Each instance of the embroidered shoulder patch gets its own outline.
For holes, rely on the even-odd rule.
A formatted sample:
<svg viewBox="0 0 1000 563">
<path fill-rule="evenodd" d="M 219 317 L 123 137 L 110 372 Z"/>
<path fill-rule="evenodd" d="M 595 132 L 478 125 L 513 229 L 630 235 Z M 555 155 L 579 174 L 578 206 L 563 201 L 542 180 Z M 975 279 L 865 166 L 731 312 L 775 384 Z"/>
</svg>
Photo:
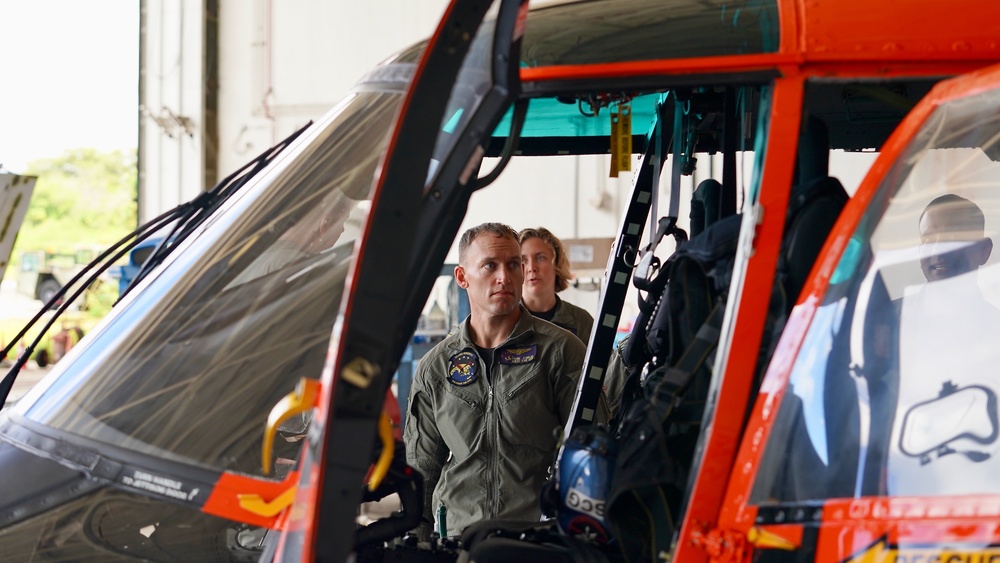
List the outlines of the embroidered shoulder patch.
<svg viewBox="0 0 1000 563">
<path fill-rule="evenodd" d="M 514 347 L 506 348 L 500 351 L 499 360 L 499 364 L 513 365 L 517 365 L 529 363 L 535 361 L 537 354 L 537 345 L 522 347 Z"/>
<path fill-rule="evenodd" d="M 465 386 L 471 384 L 477 379 L 478 363 L 478 357 L 472 349 L 466 348 L 451 357 L 449 369 L 448 381 L 454 385 L 461 386 Z"/>
</svg>

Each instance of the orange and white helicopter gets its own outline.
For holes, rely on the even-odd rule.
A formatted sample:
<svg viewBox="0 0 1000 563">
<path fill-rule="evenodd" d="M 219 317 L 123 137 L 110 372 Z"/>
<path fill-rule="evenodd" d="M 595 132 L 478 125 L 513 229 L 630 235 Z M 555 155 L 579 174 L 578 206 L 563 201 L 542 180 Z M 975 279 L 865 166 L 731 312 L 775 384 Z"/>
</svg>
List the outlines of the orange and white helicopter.
<svg viewBox="0 0 1000 563">
<path fill-rule="evenodd" d="M 249 172 L 240 191 L 220 201 L 211 219 L 198 226 L 41 384 L 0 418 L 0 463 L 7 483 L 0 495 L 0 550 L 13 560 L 92 561 L 116 559 L 238 561 L 449 560 L 468 545 L 390 542 L 414 526 L 420 495 L 382 413 L 391 379 L 473 196 L 520 159 L 610 154 L 613 173 L 632 173 L 633 184 L 608 263 L 573 414 L 564 434 L 589 437 L 560 451 L 559 470 L 596 457 L 594 413 L 601 396 L 627 394 L 610 481 L 588 509 L 587 554 L 614 561 L 991 561 L 1000 558 L 1000 426 L 998 420 L 1000 296 L 992 237 L 1000 226 L 1000 38 L 1000 3 L 986 1 L 870 3 L 853 0 L 577 0 L 529 8 L 525 0 L 453 0 L 433 36 L 372 70 L 340 106 Z M 355 523 L 365 484 L 395 489 L 404 501 L 403 513 L 360 529 Z M 328 246 L 300 256 L 288 249 L 302 226 L 340 224 Z M 681 256 L 701 260 L 701 303 L 672 291 Z M 627 297 L 638 292 L 644 313 L 623 349 L 614 345 Z M 559 526 L 538 557 L 571 560 L 583 553 L 553 546 L 552 537 L 572 535 L 572 526 Z M 649 435 L 664 436 L 663 451 L 636 446 L 634 429 L 653 421 Z M 470 556 L 484 561 L 493 548 L 487 539 Z M 630 376 L 616 382 L 609 375 L 620 360 Z M 684 317 L 688 333 L 661 334 Z"/>
</svg>

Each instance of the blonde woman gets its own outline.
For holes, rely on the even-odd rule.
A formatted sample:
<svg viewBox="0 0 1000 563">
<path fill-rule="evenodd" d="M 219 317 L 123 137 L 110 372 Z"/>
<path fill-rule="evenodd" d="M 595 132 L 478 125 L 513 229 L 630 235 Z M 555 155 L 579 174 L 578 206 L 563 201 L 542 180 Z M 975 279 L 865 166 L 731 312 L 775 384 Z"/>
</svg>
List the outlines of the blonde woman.
<svg viewBox="0 0 1000 563">
<path fill-rule="evenodd" d="M 567 288 L 572 275 L 569 269 L 569 261 L 561 241 L 547 229 L 540 227 L 524 229 L 518 235 L 524 267 L 524 278 L 522 292 L 522 302 L 533 316 L 546 320 L 571 332 L 584 342 L 588 343 L 594 321 L 591 314 L 581 308 L 561 300 L 557 294 Z"/>
</svg>

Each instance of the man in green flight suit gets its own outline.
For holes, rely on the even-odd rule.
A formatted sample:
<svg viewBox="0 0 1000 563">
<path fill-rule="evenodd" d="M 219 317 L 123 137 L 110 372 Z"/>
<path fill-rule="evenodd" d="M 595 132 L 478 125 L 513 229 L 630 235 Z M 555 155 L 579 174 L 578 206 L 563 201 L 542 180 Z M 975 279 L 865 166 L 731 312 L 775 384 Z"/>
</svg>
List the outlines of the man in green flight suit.
<svg viewBox="0 0 1000 563">
<path fill-rule="evenodd" d="M 408 462 L 425 478 L 424 523 L 420 532 L 427 533 L 439 505 L 447 508 L 447 534 L 451 537 L 477 521 L 497 518 L 533 521 L 540 520 L 539 493 L 555 458 L 558 432 L 568 421 L 585 355 L 585 346 L 569 332 L 531 315 L 520 303 L 523 274 L 521 253 L 516 231 L 501 223 L 486 223 L 465 231 L 459 243 L 459 264 L 454 270 L 458 285 L 468 290 L 471 315 L 450 335 L 421 359 L 412 384 L 404 434 Z"/>
</svg>

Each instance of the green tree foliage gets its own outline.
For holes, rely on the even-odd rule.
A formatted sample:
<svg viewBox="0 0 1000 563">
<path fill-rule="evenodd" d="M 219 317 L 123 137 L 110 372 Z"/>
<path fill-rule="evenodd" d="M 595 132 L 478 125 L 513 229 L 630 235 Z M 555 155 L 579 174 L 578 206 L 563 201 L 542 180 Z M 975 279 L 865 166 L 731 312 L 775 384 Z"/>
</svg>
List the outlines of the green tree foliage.
<svg viewBox="0 0 1000 563">
<path fill-rule="evenodd" d="M 20 259 L 25 251 L 42 251 L 72 256 L 82 251 L 91 250 L 90 256 L 95 257 L 103 250 L 136 228 L 137 163 L 135 150 L 104 152 L 89 148 L 69 150 L 60 157 L 32 161 L 24 174 L 38 177 L 23 224 L 18 234 L 5 277 L 19 279 Z M 81 305 L 91 317 L 100 317 L 108 311 L 117 296 L 117 283 L 105 277 L 90 287 Z"/>
<path fill-rule="evenodd" d="M 134 229 L 137 221 L 136 208 L 137 173 L 135 150 L 104 152 L 89 148 L 69 150 L 60 157 L 32 161 L 25 174 L 38 177 L 29 208 L 17 240 L 12 259 L 16 260 L 20 252 L 28 250 L 44 250 L 60 252 L 72 252 L 81 247 L 107 246 Z"/>
</svg>

